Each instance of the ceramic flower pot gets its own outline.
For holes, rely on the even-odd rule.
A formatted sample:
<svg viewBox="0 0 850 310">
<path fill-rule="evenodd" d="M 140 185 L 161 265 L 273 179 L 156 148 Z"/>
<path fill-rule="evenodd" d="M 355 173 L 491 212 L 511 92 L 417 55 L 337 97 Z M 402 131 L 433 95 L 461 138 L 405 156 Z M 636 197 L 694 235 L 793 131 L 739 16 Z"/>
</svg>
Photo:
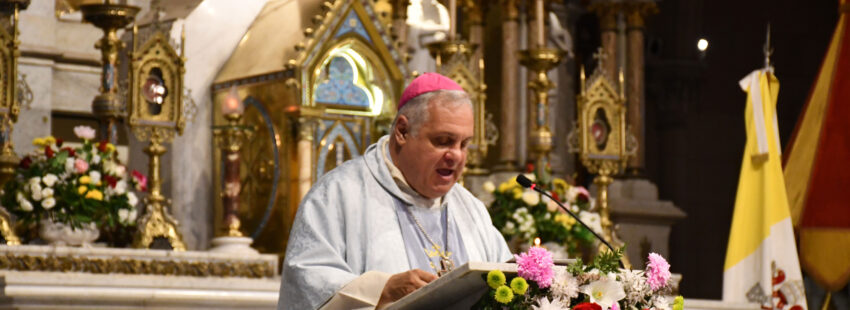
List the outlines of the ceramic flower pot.
<svg viewBox="0 0 850 310">
<path fill-rule="evenodd" d="M 43 219 L 40 221 L 39 236 L 51 245 L 60 246 L 77 246 L 90 247 L 94 241 L 98 238 L 100 233 L 95 223 L 84 224 L 82 228 L 74 228 L 63 223 L 54 222 L 48 219 Z"/>
</svg>

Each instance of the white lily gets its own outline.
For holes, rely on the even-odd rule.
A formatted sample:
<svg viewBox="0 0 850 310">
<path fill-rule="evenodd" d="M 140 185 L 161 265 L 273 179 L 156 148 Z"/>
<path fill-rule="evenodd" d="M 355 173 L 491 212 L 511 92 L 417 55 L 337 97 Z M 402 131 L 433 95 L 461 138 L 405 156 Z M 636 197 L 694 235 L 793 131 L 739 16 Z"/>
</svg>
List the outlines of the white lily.
<svg viewBox="0 0 850 310">
<path fill-rule="evenodd" d="M 610 308 L 613 304 L 626 297 L 624 290 L 621 284 L 606 277 L 602 277 L 601 279 L 581 287 L 581 292 L 589 296 L 590 296 L 591 302 L 598 304 L 604 309 Z"/>
</svg>

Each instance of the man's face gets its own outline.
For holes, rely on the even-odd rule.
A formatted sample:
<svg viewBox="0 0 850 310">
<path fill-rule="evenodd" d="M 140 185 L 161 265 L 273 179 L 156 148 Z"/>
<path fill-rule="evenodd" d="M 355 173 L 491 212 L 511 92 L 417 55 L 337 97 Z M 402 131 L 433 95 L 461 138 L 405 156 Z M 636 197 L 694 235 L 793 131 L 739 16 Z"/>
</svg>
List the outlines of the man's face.
<svg viewBox="0 0 850 310">
<path fill-rule="evenodd" d="M 437 99 L 428 104 L 428 119 L 422 124 L 414 136 L 409 133 L 405 134 L 398 132 L 405 130 L 400 125 L 394 134 L 400 148 L 396 164 L 404 175 L 409 185 L 420 194 L 428 198 L 436 198 L 445 195 L 458 180 L 464 167 L 467 154 L 467 146 L 473 135 L 473 111 L 471 106 L 464 104 L 442 103 Z"/>
</svg>

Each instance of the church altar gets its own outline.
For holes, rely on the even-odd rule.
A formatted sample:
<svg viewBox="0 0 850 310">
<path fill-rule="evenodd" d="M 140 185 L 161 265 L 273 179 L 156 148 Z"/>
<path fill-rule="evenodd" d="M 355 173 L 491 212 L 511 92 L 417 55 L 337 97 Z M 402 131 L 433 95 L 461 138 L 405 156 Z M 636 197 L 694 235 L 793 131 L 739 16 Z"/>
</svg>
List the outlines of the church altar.
<svg viewBox="0 0 850 310">
<path fill-rule="evenodd" d="M 150 309 L 276 309 L 280 281 L 277 255 L 246 256 L 221 253 L 188 251 L 184 252 L 145 249 L 87 248 L 23 245 L 19 246 L 0 246 L 0 284 L 2 288 L 1 309 Z"/>
</svg>

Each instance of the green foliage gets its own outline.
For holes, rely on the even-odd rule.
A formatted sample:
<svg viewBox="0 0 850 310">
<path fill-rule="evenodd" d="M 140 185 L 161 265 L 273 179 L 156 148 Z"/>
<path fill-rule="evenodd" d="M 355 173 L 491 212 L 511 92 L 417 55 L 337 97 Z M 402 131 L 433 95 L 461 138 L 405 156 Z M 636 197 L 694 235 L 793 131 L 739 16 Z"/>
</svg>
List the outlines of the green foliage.
<svg viewBox="0 0 850 310">
<path fill-rule="evenodd" d="M 595 257 L 590 267 L 595 268 L 605 273 L 614 273 L 618 272 L 619 268 L 619 263 L 624 254 L 625 246 L 623 246 L 612 252 L 609 250 L 604 251 L 600 251 Z"/>
</svg>

